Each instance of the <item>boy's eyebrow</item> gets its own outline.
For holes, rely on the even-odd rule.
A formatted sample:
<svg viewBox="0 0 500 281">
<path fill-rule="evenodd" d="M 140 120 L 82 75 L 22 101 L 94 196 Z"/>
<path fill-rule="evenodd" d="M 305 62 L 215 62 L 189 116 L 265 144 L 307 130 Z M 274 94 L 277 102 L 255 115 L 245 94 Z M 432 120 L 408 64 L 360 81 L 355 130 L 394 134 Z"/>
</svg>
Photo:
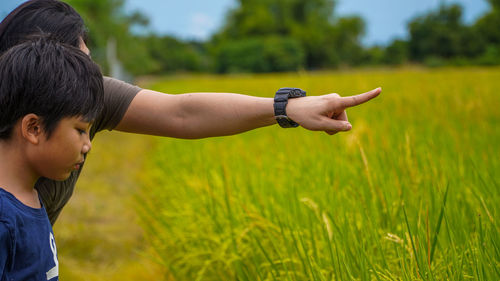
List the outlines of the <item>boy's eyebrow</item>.
<svg viewBox="0 0 500 281">
<path fill-rule="evenodd" d="M 85 120 L 82 116 L 80 119 L 79 117 L 79 122 L 83 123 L 87 123 L 87 125 L 88 123 L 87 128 L 91 128 L 94 125 L 95 121 L 96 120 L 89 121 Z"/>
</svg>

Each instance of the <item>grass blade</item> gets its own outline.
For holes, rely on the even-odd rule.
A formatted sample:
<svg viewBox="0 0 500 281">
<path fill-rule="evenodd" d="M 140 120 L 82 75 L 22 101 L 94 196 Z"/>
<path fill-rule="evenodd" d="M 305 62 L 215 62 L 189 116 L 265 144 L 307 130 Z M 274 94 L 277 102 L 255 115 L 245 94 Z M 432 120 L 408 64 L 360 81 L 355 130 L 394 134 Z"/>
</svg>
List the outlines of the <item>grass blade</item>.
<svg viewBox="0 0 500 281">
<path fill-rule="evenodd" d="M 443 202 L 438 220 L 436 228 L 436 232 L 435 232 L 431 248 L 430 259 L 430 264 L 432 264 L 433 259 L 437 243 L 439 233 L 443 217 L 445 209 L 448 191 L 449 189 L 449 184 L 448 182 L 446 190 L 444 195 Z"/>
</svg>

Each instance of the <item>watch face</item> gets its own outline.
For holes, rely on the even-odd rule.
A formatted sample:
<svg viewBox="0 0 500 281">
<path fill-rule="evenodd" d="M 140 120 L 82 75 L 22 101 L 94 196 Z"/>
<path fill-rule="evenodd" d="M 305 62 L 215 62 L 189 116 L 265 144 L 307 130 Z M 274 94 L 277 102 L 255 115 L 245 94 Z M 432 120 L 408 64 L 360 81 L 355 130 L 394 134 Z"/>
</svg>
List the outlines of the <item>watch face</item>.
<svg viewBox="0 0 500 281">
<path fill-rule="evenodd" d="M 274 117 L 277 119 L 275 120 L 284 120 L 289 121 L 290 119 L 285 115 L 278 115 Z"/>
</svg>

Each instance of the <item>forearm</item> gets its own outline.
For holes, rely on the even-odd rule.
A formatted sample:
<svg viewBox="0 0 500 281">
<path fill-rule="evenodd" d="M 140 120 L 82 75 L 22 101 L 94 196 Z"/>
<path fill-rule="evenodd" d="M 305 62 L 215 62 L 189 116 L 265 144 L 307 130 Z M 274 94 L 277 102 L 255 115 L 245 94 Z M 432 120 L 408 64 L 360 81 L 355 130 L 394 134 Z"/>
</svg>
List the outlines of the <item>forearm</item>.
<svg viewBox="0 0 500 281">
<path fill-rule="evenodd" d="M 226 93 L 189 93 L 176 96 L 179 98 L 179 113 L 184 135 L 183 137 L 192 138 L 197 138 L 230 135 L 239 133 L 261 127 L 276 124 L 273 107 L 273 99 L 236 94 Z"/>
<path fill-rule="evenodd" d="M 193 93 L 174 95 L 168 95 L 144 89 L 132 102 L 123 119 L 116 129 L 123 131 L 172 137 L 192 139 L 217 136 L 222 136 L 235 134 L 276 123 L 274 116 L 273 99 L 226 93 Z"/>
</svg>

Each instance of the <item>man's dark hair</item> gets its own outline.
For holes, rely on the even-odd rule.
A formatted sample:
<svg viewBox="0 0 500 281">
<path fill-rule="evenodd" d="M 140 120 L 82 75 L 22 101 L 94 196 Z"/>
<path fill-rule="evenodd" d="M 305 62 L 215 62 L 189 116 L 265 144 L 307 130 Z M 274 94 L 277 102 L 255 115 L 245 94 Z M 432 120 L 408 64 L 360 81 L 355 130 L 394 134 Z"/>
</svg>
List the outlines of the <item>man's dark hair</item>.
<svg viewBox="0 0 500 281">
<path fill-rule="evenodd" d="M 12 47 L 28 39 L 30 35 L 41 33 L 49 33 L 59 41 L 79 48 L 81 39 L 86 40 L 87 32 L 84 22 L 80 15 L 69 4 L 56 0 L 31 0 L 22 4 L 12 11 L 0 24 L 0 54 Z"/>
<path fill-rule="evenodd" d="M 101 112 L 103 108 L 103 84 L 102 75 L 98 66 L 84 53 L 77 48 L 57 41 L 46 36 L 38 36 L 7 50 L 0 58 L 0 140 L 10 138 L 12 134 L 12 129 L 23 116 L 32 113 L 36 114 L 42 118 L 42 126 L 49 138 L 59 121 L 65 117 L 81 116 L 88 121 L 93 121 Z"/>
</svg>

